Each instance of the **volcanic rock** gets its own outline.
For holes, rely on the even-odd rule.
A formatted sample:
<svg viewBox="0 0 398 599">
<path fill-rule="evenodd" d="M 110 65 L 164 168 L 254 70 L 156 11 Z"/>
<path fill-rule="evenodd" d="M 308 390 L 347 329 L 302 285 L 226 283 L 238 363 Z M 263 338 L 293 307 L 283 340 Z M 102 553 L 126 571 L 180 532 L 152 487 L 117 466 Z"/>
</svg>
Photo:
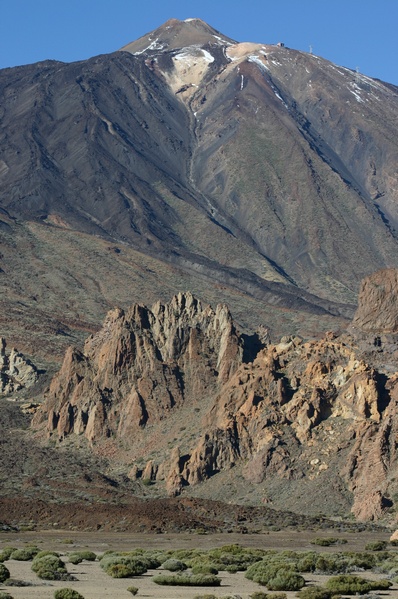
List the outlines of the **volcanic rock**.
<svg viewBox="0 0 398 599">
<path fill-rule="evenodd" d="M 62 368 L 52 381 L 45 402 L 33 417 L 34 427 L 42 430 L 47 421 L 47 433 L 61 440 L 84 434 L 94 449 L 126 463 L 126 473 L 131 480 L 144 480 L 163 487 L 166 494 L 175 495 L 202 488 L 226 471 L 234 481 L 234 472 L 240 472 L 250 489 L 265 485 L 267 498 L 276 506 L 280 500 L 272 488 L 290 484 L 289 496 L 294 506 L 300 495 L 308 498 L 308 484 L 313 491 L 336 497 L 360 519 L 379 519 L 391 505 L 396 458 L 395 439 L 398 435 L 397 408 L 397 375 L 387 376 L 360 358 L 354 339 L 348 335 L 327 334 L 323 339 L 304 341 L 297 336 L 283 337 L 280 342 L 263 344 L 237 332 L 228 309 L 222 305 L 213 308 L 204 305 L 190 293 L 176 295 L 168 304 L 156 303 L 151 309 L 135 304 L 128 310 L 115 309 L 110 311 L 101 330 L 87 339 L 83 352 L 71 348 L 67 351 Z M 302 499 L 298 509 L 313 512 L 314 506 Z M 178 437 L 172 435 L 179 425 Z"/>
<path fill-rule="evenodd" d="M 0 393 L 6 395 L 25 388 L 29 388 L 37 383 L 39 376 L 37 367 L 21 353 L 14 348 L 7 355 L 6 348 L 6 340 L 0 337 Z"/>
<path fill-rule="evenodd" d="M 243 347 L 232 322 L 231 316 L 226 306 L 220 305 L 213 311 L 210 306 L 204 306 L 189 293 L 181 293 L 164 305 L 159 302 L 150 309 L 135 304 L 126 312 L 117 308 L 109 312 L 101 330 L 86 341 L 83 353 L 70 347 L 67 352 L 61 369 L 51 384 L 45 405 L 35 418 L 35 424 L 47 417 L 49 433 L 56 431 L 59 438 L 71 433 L 84 434 L 91 442 L 114 434 L 127 439 L 141 428 L 160 421 L 187 401 L 193 402 L 226 382 L 242 360 Z"/>
<path fill-rule="evenodd" d="M 353 319 L 353 326 L 357 327 L 367 332 L 384 333 L 398 333 L 398 270 L 390 268 L 378 271 L 367 277 L 362 281 L 358 298 L 358 307 Z"/>
</svg>

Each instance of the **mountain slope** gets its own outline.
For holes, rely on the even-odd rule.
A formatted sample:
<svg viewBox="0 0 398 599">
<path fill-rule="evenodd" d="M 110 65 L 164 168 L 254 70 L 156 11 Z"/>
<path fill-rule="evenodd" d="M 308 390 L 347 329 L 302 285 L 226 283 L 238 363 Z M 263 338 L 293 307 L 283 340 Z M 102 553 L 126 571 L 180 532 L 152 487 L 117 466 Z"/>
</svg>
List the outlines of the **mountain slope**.
<svg viewBox="0 0 398 599">
<path fill-rule="evenodd" d="M 73 338 L 81 335 L 72 320 L 87 321 L 98 327 L 107 309 L 117 302 L 126 307 L 135 299 L 149 303 L 163 293 L 163 271 L 170 273 L 167 282 L 171 292 L 195 288 L 210 301 L 242 299 L 243 327 L 254 328 L 260 319 L 247 309 L 252 303 L 271 317 L 267 323 L 278 334 L 287 331 L 286 324 L 307 335 L 317 322 L 321 329 L 340 326 L 345 318 L 352 315 L 360 278 L 381 267 L 398 265 L 396 230 L 397 175 L 396 171 L 398 94 L 394 87 L 360 76 L 314 56 L 277 46 L 234 42 L 198 19 L 172 20 L 115 53 L 72 64 L 51 61 L 0 71 L 0 90 L 2 115 L 0 173 L 3 220 L 0 241 L 4 250 L 1 268 L 13 277 L 3 277 L 5 296 L 17 300 L 34 321 L 35 307 L 29 276 L 20 271 L 16 256 L 22 253 L 27 272 L 35 272 L 43 257 L 51 294 L 40 293 L 40 311 L 69 328 Z M 126 277 L 125 261 L 119 269 L 120 255 L 111 257 L 118 271 L 108 289 L 102 273 L 109 260 L 109 246 L 136 252 L 154 265 L 158 284 L 143 277 L 139 298 L 135 282 L 140 268 L 133 265 L 134 277 Z M 82 234 L 91 236 L 90 285 L 82 281 L 86 294 L 75 293 L 74 271 L 80 271 L 88 257 L 69 253 L 70 238 L 82 239 Z M 25 227 L 32 227 L 40 238 L 46 237 L 64 255 L 68 254 L 68 272 L 58 278 L 56 262 L 48 260 L 51 248 L 32 257 L 27 248 L 37 246 Z M 26 342 L 34 346 L 43 318 L 37 318 Z M 80 317 L 64 319 L 64 299 Z M 9 334 L 6 322 L 2 334 L 9 337 L 18 328 L 11 319 Z M 10 252 L 10 237 L 17 240 L 16 252 Z M 95 296 L 90 319 L 83 316 Z M 54 344 L 64 347 L 62 338 L 53 339 Z M 117 287 L 125 286 L 119 302 Z M 10 233 L 17 227 L 20 237 Z"/>
</svg>

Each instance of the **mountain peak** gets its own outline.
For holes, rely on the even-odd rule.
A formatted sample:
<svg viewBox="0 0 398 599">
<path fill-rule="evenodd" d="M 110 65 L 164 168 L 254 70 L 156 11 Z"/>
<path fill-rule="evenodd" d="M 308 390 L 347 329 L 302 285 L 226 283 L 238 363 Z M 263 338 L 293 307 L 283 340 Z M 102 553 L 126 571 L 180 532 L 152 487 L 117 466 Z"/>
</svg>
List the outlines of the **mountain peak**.
<svg viewBox="0 0 398 599">
<path fill-rule="evenodd" d="M 237 42 L 234 40 L 224 35 L 199 18 L 189 18 L 182 20 L 171 18 L 158 28 L 121 48 L 121 51 L 125 51 L 135 54 L 141 54 L 144 52 L 154 52 L 174 50 L 194 45 L 216 44 L 221 45 L 229 45 Z"/>
</svg>

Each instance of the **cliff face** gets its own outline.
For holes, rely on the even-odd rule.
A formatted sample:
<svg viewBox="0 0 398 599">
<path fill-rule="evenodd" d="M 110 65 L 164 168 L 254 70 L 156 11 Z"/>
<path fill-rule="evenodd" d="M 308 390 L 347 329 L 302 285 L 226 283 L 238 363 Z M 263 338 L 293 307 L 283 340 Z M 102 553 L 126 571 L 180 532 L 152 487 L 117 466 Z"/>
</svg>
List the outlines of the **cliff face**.
<svg viewBox="0 0 398 599">
<path fill-rule="evenodd" d="M 391 496 L 395 493 L 398 384 L 398 373 L 387 372 L 363 357 L 354 335 L 328 333 L 323 339 L 304 342 L 300 337 L 284 337 L 279 343 L 271 344 L 264 329 L 250 338 L 237 332 L 227 308 L 221 304 L 214 310 L 188 294 L 178 294 L 168 304 L 157 303 L 150 309 L 135 304 L 126 312 L 116 309 L 109 313 L 101 330 L 86 341 L 83 352 L 69 348 L 61 369 L 52 382 L 45 402 L 35 416 L 33 424 L 42 430 L 45 422 L 47 433 L 62 439 L 84 434 L 96 452 L 107 451 L 119 464 L 123 463 L 130 478 L 151 480 L 173 496 L 189 487 L 195 493 L 211 484 L 214 491 L 218 477 L 227 472 L 230 481 L 244 478 L 248 496 L 300 511 L 320 512 L 314 497 L 328 497 L 339 504 L 332 507 L 326 502 L 325 510 L 341 513 L 350 508 L 359 519 L 378 519 L 394 508 Z M 362 292 L 357 314 L 365 314 L 373 295 Z M 396 272 L 388 272 L 388 280 L 392 295 L 398 291 Z M 373 288 L 375 278 L 386 274 L 372 276 L 361 288 Z M 393 364 L 395 358 L 385 348 L 384 359 Z"/>
</svg>

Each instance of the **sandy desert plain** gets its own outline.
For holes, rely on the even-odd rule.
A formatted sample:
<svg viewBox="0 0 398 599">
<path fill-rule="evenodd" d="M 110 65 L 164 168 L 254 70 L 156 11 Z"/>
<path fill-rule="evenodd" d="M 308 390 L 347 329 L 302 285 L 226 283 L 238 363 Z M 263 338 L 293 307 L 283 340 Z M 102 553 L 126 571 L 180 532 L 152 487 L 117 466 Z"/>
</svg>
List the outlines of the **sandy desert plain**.
<svg viewBox="0 0 398 599">
<path fill-rule="evenodd" d="M 191 587 L 161 586 L 153 582 L 152 577 L 162 570 L 150 570 L 142 576 L 116 579 L 109 576 L 101 568 L 98 561 L 84 561 L 76 566 L 68 562 L 68 554 L 88 549 L 100 555 L 109 550 L 122 551 L 131 551 L 138 548 L 162 551 L 182 549 L 208 550 L 237 543 L 243 547 L 283 551 L 290 550 L 299 552 L 314 551 L 321 553 L 330 553 L 342 551 L 364 551 L 366 545 L 379 540 L 388 541 L 389 530 L 335 533 L 337 531 L 297 531 L 293 530 L 271 531 L 264 534 L 176 534 L 161 534 L 99 533 L 44 530 L 24 532 L 0 532 L 0 552 L 6 547 L 22 548 L 35 545 L 42 550 L 51 550 L 59 552 L 66 563 L 67 571 L 77 579 L 73 581 L 47 581 L 39 579 L 31 569 L 32 562 L 9 559 L 4 563 L 9 570 L 12 579 L 26 582 L 33 585 L 22 587 L 0 584 L 0 591 L 7 592 L 15 599 L 53 599 L 55 590 L 66 587 L 76 590 L 86 599 L 126 599 L 133 596 L 127 589 L 132 585 L 138 588 L 137 597 L 160 599 L 192 599 L 209 595 L 223 598 L 236 596 L 242 599 L 249 599 L 254 592 L 267 592 L 267 588 L 245 578 L 244 572 L 230 573 L 223 571 L 218 574 L 222 580 L 220 587 Z M 330 538 L 331 536 L 343 539 L 346 544 L 328 547 L 317 546 L 310 542 L 317 538 Z M 306 586 L 323 585 L 330 576 L 321 574 L 305 573 Z M 372 597 L 398 599 L 398 583 L 394 582 L 389 590 L 372 592 Z M 353 572 L 371 580 L 386 578 L 386 574 L 371 571 Z M 296 598 L 296 592 L 286 592 L 287 599 Z M 387 546 L 388 550 L 398 554 L 398 548 Z"/>
</svg>

